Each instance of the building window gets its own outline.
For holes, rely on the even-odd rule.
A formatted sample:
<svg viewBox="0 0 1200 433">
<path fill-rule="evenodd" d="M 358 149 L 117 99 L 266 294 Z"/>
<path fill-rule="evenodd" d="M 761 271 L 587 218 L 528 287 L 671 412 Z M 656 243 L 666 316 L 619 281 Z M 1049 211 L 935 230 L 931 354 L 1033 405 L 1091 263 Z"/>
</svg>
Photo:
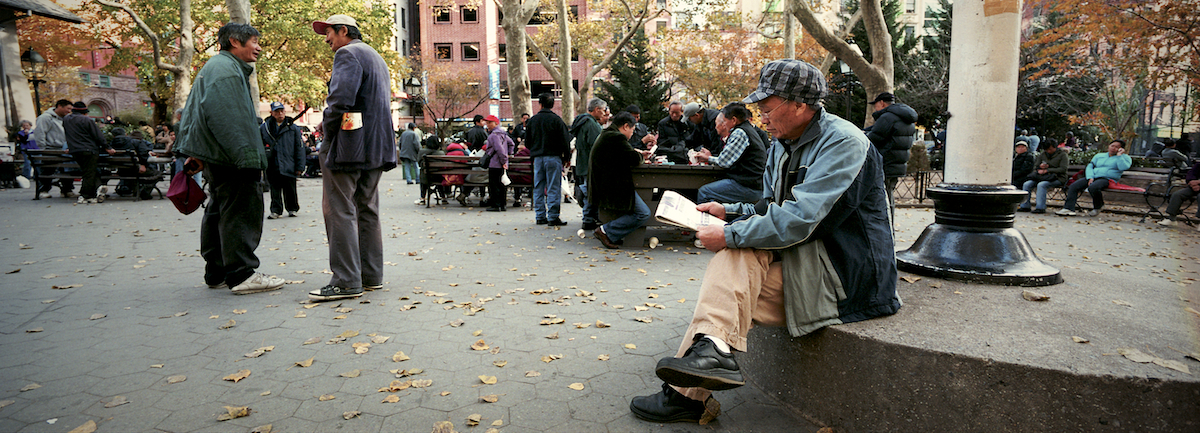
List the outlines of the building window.
<svg viewBox="0 0 1200 433">
<path fill-rule="evenodd" d="M 461 11 L 461 21 L 465 23 L 469 23 L 478 22 L 478 9 L 469 9 L 463 8 Z"/>
<path fill-rule="evenodd" d="M 91 73 L 81 72 L 80 75 L 81 82 L 85 85 L 91 86 Z"/>
<path fill-rule="evenodd" d="M 400 10 L 401 20 L 400 18 L 402 30 L 407 28 L 407 9 L 402 7 Z"/>
<path fill-rule="evenodd" d="M 402 39 L 401 44 L 400 51 L 406 56 L 410 55 L 410 51 L 409 53 L 410 48 L 406 39 Z"/>
<path fill-rule="evenodd" d="M 654 33 L 659 34 L 657 33 L 662 33 L 669 30 L 668 24 L 666 20 L 655 20 L 655 26 Z"/>
<path fill-rule="evenodd" d="M 657 0 L 656 4 L 657 4 L 658 9 L 660 9 L 665 10 L 667 6 L 666 5 L 666 0 Z"/>
<path fill-rule="evenodd" d="M 916 0 L 905 0 L 905 13 L 914 13 L 916 10 Z"/>
<path fill-rule="evenodd" d="M 475 61 L 479 60 L 479 43 L 461 43 L 462 55 L 462 60 L 467 61 Z"/>
<path fill-rule="evenodd" d="M 102 87 L 106 88 L 110 88 L 112 87 L 111 83 L 111 79 L 110 76 L 104 75 L 100 75 L 99 78 L 99 86 Z"/>
<path fill-rule="evenodd" d="M 434 44 L 435 54 L 436 59 L 440 61 L 452 61 L 452 44 Z"/>
<path fill-rule="evenodd" d="M 506 44 L 501 43 L 500 45 L 499 43 L 498 54 L 498 59 L 500 63 L 504 63 L 507 61 L 506 58 L 506 48 L 507 48 Z"/>
<path fill-rule="evenodd" d="M 435 11 L 435 23 L 450 23 L 450 10 L 444 9 L 440 11 Z"/>
<path fill-rule="evenodd" d="M 509 92 L 508 81 L 506 80 L 502 80 L 499 82 L 500 92 L 500 100 L 510 100 L 510 96 Z M 535 94 L 531 96 L 536 96 Z"/>
</svg>

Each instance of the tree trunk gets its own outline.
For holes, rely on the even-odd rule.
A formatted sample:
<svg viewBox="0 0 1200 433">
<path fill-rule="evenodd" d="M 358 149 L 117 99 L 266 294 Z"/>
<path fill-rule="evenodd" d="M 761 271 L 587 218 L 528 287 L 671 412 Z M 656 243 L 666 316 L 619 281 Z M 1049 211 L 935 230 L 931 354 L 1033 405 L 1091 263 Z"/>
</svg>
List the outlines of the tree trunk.
<svg viewBox="0 0 1200 433">
<path fill-rule="evenodd" d="M 556 6 L 558 13 L 559 45 L 560 88 L 562 89 L 562 117 L 569 125 L 576 115 L 575 87 L 573 83 L 573 72 L 571 66 L 571 38 L 569 30 L 569 18 L 566 0 L 556 0 Z M 580 102 L 584 103 L 582 94 L 579 96 Z"/>
<path fill-rule="evenodd" d="M 838 38 L 831 29 L 818 19 L 805 0 L 794 1 L 794 15 L 817 43 L 847 64 L 856 73 L 866 92 L 869 100 L 880 93 L 893 91 L 893 80 L 894 68 L 891 37 L 884 22 L 880 0 L 865 0 L 860 3 L 861 18 L 865 27 L 872 51 L 872 62 L 868 63 L 863 56 L 855 52 L 842 38 Z M 871 115 L 871 106 L 864 107 L 867 113 L 864 126 L 870 126 L 874 120 Z"/>
<path fill-rule="evenodd" d="M 501 25 L 505 34 L 509 94 L 513 112 L 514 119 L 518 119 L 524 114 L 533 114 L 531 103 L 531 87 L 528 75 L 527 48 L 525 27 L 529 20 L 535 12 L 538 4 L 538 0 L 502 0 L 500 6 L 504 16 Z"/>
<path fill-rule="evenodd" d="M 190 92 L 192 84 L 191 65 L 195 54 L 194 35 L 194 22 L 191 16 L 191 0 L 179 0 L 180 22 L 179 52 L 176 64 L 177 69 L 172 71 L 175 85 L 174 100 L 172 107 L 171 119 L 174 123 L 174 111 L 184 107 Z"/>
<path fill-rule="evenodd" d="M 784 27 L 783 35 L 784 41 L 784 57 L 788 59 L 793 59 L 796 57 L 795 48 L 795 39 L 794 35 L 795 19 L 791 14 L 786 12 L 791 10 L 791 3 L 794 1 L 804 1 L 802 0 L 785 0 Z"/>
<path fill-rule="evenodd" d="M 251 24 L 252 12 L 249 0 L 226 0 L 227 9 L 229 10 L 230 22 L 247 24 Z M 253 68 L 248 80 L 253 101 L 257 104 L 261 98 L 260 90 L 257 79 L 257 69 L 256 62 L 250 64 Z M 257 105 L 255 108 L 257 113 Z"/>
</svg>

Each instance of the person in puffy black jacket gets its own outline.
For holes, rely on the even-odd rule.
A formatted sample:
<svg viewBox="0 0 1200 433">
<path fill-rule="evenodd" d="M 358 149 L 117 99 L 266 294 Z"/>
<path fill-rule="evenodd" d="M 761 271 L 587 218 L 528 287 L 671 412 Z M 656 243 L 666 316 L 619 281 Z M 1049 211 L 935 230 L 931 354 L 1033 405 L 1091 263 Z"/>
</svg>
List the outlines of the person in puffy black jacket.
<svg viewBox="0 0 1200 433">
<path fill-rule="evenodd" d="M 875 120 L 874 124 L 865 130 L 867 137 L 882 155 L 884 172 L 890 210 L 893 221 L 895 208 L 894 191 L 900 178 L 906 174 L 906 166 L 916 130 L 915 123 L 918 117 L 916 111 L 905 104 L 895 103 L 895 96 L 887 91 L 878 95 L 872 103 L 876 111 L 872 115 Z"/>
</svg>

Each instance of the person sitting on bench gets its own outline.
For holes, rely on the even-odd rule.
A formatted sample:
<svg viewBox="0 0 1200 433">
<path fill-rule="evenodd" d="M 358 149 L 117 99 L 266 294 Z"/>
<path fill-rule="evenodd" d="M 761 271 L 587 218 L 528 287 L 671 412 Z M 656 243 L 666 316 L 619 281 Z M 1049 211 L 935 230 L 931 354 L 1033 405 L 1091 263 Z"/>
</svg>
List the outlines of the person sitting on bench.
<svg viewBox="0 0 1200 433">
<path fill-rule="evenodd" d="M 1196 161 L 1187 173 L 1185 177 L 1185 186 L 1178 189 L 1171 194 L 1166 211 L 1168 217 L 1158 222 L 1161 226 L 1173 226 L 1177 217 L 1182 213 L 1182 203 L 1186 200 L 1194 200 L 1200 192 L 1200 161 Z M 1197 218 L 1200 218 L 1200 206 L 1197 207 Z M 1200 230 L 1200 224 L 1196 227 Z"/>
<path fill-rule="evenodd" d="M 1108 145 L 1108 152 L 1095 155 L 1087 166 L 1084 179 L 1075 180 L 1068 189 L 1064 207 L 1055 213 L 1061 216 L 1073 216 L 1077 215 L 1075 210 L 1077 198 L 1083 190 L 1087 189 L 1092 198 L 1093 209 L 1088 212 L 1088 216 L 1097 216 L 1104 205 L 1103 195 L 1102 191 L 1112 182 L 1119 180 L 1125 170 L 1132 166 L 1132 158 L 1124 153 L 1126 144 L 1123 140 L 1115 139 Z"/>
</svg>

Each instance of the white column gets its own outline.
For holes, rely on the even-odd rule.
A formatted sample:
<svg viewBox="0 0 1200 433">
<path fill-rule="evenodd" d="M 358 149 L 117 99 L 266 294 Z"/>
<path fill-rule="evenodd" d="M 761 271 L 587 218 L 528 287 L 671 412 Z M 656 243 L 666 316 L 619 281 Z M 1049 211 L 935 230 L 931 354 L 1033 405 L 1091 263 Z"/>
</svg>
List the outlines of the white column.
<svg viewBox="0 0 1200 433">
<path fill-rule="evenodd" d="M 15 21 L 0 23 L 0 62 L 3 66 L 4 81 L 9 88 L 3 94 L 11 98 L 11 105 L 6 101 L 2 104 L 4 117 L 2 125 L 10 125 L 17 126 L 21 120 L 35 121 L 37 115 L 33 100 L 33 95 L 26 77 L 23 73 L 20 61 L 21 49 L 17 36 Z M 47 101 L 42 101 L 44 110 L 47 106 Z M 8 140 L 0 136 L 0 140 Z"/>
<path fill-rule="evenodd" d="M 954 2 L 953 19 L 954 34 L 952 40 L 948 110 L 952 115 L 947 124 L 947 139 L 945 182 L 951 184 L 1001 185 L 1010 183 L 1019 63 L 1020 25 L 1021 0 L 961 0 Z"/>
</svg>

